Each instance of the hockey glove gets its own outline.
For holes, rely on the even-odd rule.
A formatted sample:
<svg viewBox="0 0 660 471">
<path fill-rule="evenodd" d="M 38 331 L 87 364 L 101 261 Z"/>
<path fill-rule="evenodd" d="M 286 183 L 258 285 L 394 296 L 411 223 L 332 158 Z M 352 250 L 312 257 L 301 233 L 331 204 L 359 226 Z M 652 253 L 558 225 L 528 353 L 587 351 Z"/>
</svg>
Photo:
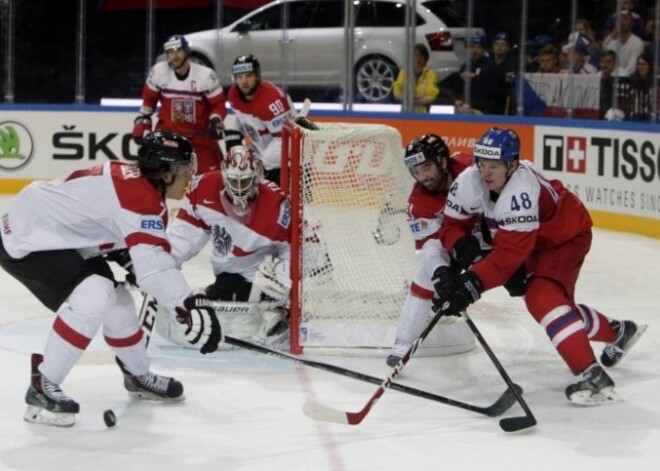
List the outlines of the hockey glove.
<svg viewBox="0 0 660 471">
<path fill-rule="evenodd" d="M 225 129 L 224 124 L 221 118 L 217 117 L 210 118 L 208 133 L 210 137 L 214 139 L 219 140 L 223 138 Z"/>
<path fill-rule="evenodd" d="M 145 137 L 152 132 L 152 122 L 151 115 L 139 115 L 134 121 L 134 125 L 132 133 L 132 136 L 134 140 L 138 145 L 142 145 Z"/>
<path fill-rule="evenodd" d="M 452 251 L 453 258 L 457 261 L 461 269 L 466 270 L 472 265 L 483 258 L 483 254 L 478 239 L 472 235 L 462 237 L 456 242 Z"/>
<path fill-rule="evenodd" d="M 477 275 L 470 271 L 458 275 L 454 275 L 450 277 L 440 277 L 434 285 L 436 295 L 433 300 L 434 310 L 439 310 L 448 315 L 458 315 L 471 304 L 479 299 L 483 290 L 483 286 Z"/>
<path fill-rule="evenodd" d="M 243 133 L 237 130 L 229 129 L 225 130 L 223 139 L 225 144 L 225 148 L 227 152 L 233 147 L 243 144 Z"/>
<path fill-rule="evenodd" d="M 110 252 L 106 254 L 106 260 L 116 263 L 126 270 L 125 281 L 132 286 L 137 286 L 135 274 L 131 257 L 127 249 L 121 249 Z"/>
<path fill-rule="evenodd" d="M 176 307 L 176 320 L 185 327 L 185 338 L 192 346 L 199 347 L 202 354 L 212 353 L 217 350 L 219 345 L 223 340 L 222 329 L 216 316 L 213 304 L 205 295 L 198 294 L 190 296 L 184 300 L 184 306 Z"/>
</svg>

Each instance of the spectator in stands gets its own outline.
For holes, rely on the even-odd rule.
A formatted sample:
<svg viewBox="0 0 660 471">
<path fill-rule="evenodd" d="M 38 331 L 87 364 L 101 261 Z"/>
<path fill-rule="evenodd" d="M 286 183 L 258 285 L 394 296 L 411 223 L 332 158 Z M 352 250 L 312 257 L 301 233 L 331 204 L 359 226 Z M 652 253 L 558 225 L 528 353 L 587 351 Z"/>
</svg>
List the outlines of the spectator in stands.
<svg viewBox="0 0 660 471">
<path fill-rule="evenodd" d="M 652 70 L 652 56 L 645 52 L 641 54 L 637 59 L 635 72 L 631 75 L 631 79 L 635 82 L 646 84 L 650 84 L 653 80 Z"/>
<path fill-rule="evenodd" d="M 561 70 L 559 63 L 559 53 L 556 47 L 552 44 L 548 44 L 539 51 L 538 58 L 539 67 L 538 70 L 539 73 L 559 73 Z"/>
<path fill-rule="evenodd" d="M 633 96 L 632 105 L 632 109 L 629 114 L 629 119 L 635 121 L 650 121 L 652 108 L 651 104 L 652 102 L 650 93 L 653 84 L 652 57 L 647 53 L 643 53 L 638 58 L 636 64 L 636 71 L 630 76 L 631 86 L 628 93 Z"/>
<path fill-rule="evenodd" d="M 552 42 L 552 37 L 548 35 L 539 35 L 525 42 L 525 71 L 531 73 L 540 72 L 539 55 L 541 49 Z"/>
<path fill-rule="evenodd" d="M 575 29 L 568 37 L 567 45 L 574 45 L 576 42 L 580 34 L 587 37 L 590 42 L 588 47 L 589 51 L 589 61 L 594 67 L 598 68 L 602 49 L 600 45 L 597 41 L 594 32 L 588 19 L 584 18 L 577 18 L 575 25 Z"/>
<path fill-rule="evenodd" d="M 600 63 L 601 69 L 599 73 L 601 78 L 600 85 L 599 110 L 599 119 L 605 119 L 605 114 L 613 107 L 615 89 L 614 85 L 615 79 L 614 81 L 616 62 L 616 52 L 608 50 L 601 55 Z"/>
<path fill-rule="evenodd" d="M 642 17 L 635 11 L 634 4 L 634 0 L 617 0 L 618 5 L 618 9 L 608 17 L 603 29 L 603 45 L 611 41 L 616 33 L 616 27 L 617 14 L 622 11 L 630 12 L 632 19 L 631 29 L 634 34 L 641 38 L 644 37 L 645 23 Z"/>
<path fill-rule="evenodd" d="M 562 51 L 566 54 L 565 68 L 561 72 L 566 73 L 583 74 L 590 74 L 595 73 L 598 71 L 596 67 L 589 62 L 589 47 L 591 43 L 588 37 L 582 34 L 578 34 L 574 44 L 569 44 L 562 47 Z"/>
<path fill-rule="evenodd" d="M 413 73 L 415 79 L 414 112 L 429 113 L 431 104 L 436 100 L 440 92 L 437 83 L 437 76 L 434 71 L 430 70 L 427 65 L 430 56 L 428 49 L 424 44 L 419 43 L 414 46 Z M 393 87 L 393 92 L 394 98 L 398 101 L 403 101 L 405 90 L 405 84 L 406 74 L 405 70 L 400 70 Z"/>
<path fill-rule="evenodd" d="M 626 70 L 628 76 L 635 72 L 637 58 L 644 52 L 644 44 L 640 37 L 636 35 L 632 32 L 633 17 L 631 11 L 623 10 L 618 13 L 618 29 L 612 32 L 611 40 L 604 44 L 604 49 L 616 51 L 618 58 L 618 64 L 621 68 Z"/>
<path fill-rule="evenodd" d="M 513 86 L 517 69 L 516 57 L 511 52 L 511 42 L 508 34 L 504 32 L 500 32 L 493 37 L 492 48 L 492 53 L 486 66 L 480 75 L 480 82 L 487 101 L 483 109 L 485 114 L 505 115 L 510 114 L 512 109 L 514 109 L 512 101 L 513 95 Z"/>
<path fill-rule="evenodd" d="M 455 108 L 457 113 L 465 113 L 482 114 L 484 107 L 487 106 L 487 99 L 483 92 L 483 87 L 481 84 L 481 73 L 488 65 L 489 60 L 487 52 L 488 44 L 487 38 L 484 35 L 476 34 L 470 39 L 470 62 L 465 62 L 461 67 L 459 73 L 460 80 L 457 81 L 456 89 L 453 92 L 455 96 Z M 464 94 L 466 81 L 470 83 L 470 92 L 469 103 L 467 103 Z"/>
</svg>

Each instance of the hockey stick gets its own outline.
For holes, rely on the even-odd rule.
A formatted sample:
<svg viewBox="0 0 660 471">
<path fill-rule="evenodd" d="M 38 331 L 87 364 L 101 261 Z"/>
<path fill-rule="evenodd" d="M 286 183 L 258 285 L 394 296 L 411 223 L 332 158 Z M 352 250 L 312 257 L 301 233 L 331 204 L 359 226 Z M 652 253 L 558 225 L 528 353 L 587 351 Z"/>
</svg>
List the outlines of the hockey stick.
<svg viewBox="0 0 660 471">
<path fill-rule="evenodd" d="M 143 292 L 143 302 L 138 316 L 139 322 L 146 339 L 145 347 L 148 347 L 151 335 L 152 334 L 156 319 L 156 314 L 158 306 L 157 301 L 151 296 Z"/>
<path fill-rule="evenodd" d="M 461 314 L 479 342 L 482 346 L 505 382 L 510 389 L 526 415 L 519 417 L 510 417 L 501 419 L 499 424 L 502 429 L 507 432 L 512 432 L 521 430 L 536 425 L 537 421 L 529 407 L 524 400 L 521 393 L 515 387 L 515 385 L 499 361 L 481 333 L 468 315 L 464 310 Z"/>
<path fill-rule="evenodd" d="M 410 348 L 394 367 L 388 377 L 380 383 L 379 387 L 367 402 L 362 409 L 356 412 L 349 412 L 336 409 L 317 403 L 309 403 L 304 406 L 303 411 L 307 416 L 313 419 L 345 424 L 354 425 L 361 423 L 379 398 L 383 395 L 386 389 L 394 385 L 393 381 L 397 377 L 414 354 L 420 345 L 428 335 L 443 315 L 442 311 L 438 311 L 417 338 Z M 505 405 L 508 404 L 505 410 L 512 405 L 507 403 L 512 397 L 508 390 L 495 402 L 505 401 Z M 514 388 L 513 394 L 519 392 L 515 385 L 509 384 L 509 388 Z"/>
<path fill-rule="evenodd" d="M 414 396 L 456 407 L 491 417 L 499 416 L 511 407 L 515 402 L 515 397 L 510 390 L 505 391 L 494 403 L 488 406 L 478 406 L 449 398 L 412 387 L 389 381 L 388 385 L 391 389 Z M 262 345 L 225 335 L 225 343 L 256 352 L 283 359 L 290 360 L 303 365 L 348 377 L 373 384 L 380 385 L 384 383 L 382 379 L 358 372 L 334 365 L 300 358 Z M 516 390 L 522 394 L 520 387 L 516 385 Z"/>
<path fill-rule="evenodd" d="M 311 106 L 311 101 L 309 98 L 305 98 L 303 102 L 302 107 L 300 111 L 296 116 L 297 117 L 305 118 L 308 116 Z"/>
</svg>

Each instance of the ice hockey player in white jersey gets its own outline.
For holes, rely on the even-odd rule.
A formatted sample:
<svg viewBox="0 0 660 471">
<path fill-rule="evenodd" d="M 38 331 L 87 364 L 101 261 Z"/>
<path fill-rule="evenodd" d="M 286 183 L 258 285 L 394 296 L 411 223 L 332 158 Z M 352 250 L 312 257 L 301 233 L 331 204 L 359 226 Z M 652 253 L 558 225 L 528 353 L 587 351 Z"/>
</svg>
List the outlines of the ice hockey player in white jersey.
<svg viewBox="0 0 660 471">
<path fill-rule="evenodd" d="M 288 306 L 291 283 L 289 270 L 290 266 L 291 209 L 288 199 L 276 184 L 262 179 L 263 171 L 261 159 L 242 145 L 236 145 L 229 150 L 221 166 L 221 171 L 214 171 L 198 176 L 184 199 L 183 205 L 168 230 L 174 257 L 180 265 L 195 256 L 211 241 L 212 247 L 210 259 L 215 281 L 205 289 L 206 295 L 213 300 L 258 304 L 270 308 L 283 308 Z M 176 337 L 165 332 L 165 336 L 177 342 Z M 261 316 L 261 311 L 256 309 L 249 311 Z M 227 333 L 232 334 L 229 327 L 223 323 Z M 164 333 L 160 325 L 157 332 Z"/>
<path fill-rule="evenodd" d="M 227 98 L 235 113 L 235 128 L 250 138 L 251 150 L 259 155 L 263 162 L 265 173 L 265 178 L 276 183 L 280 184 L 281 150 L 281 134 L 284 123 L 294 117 L 294 108 L 290 96 L 284 91 L 271 82 L 261 79 L 261 71 L 259 62 L 254 55 L 243 55 L 235 59 L 232 69 L 235 81 L 228 91 Z"/>
<path fill-rule="evenodd" d="M 221 156 L 218 140 L 224 138 L 224 119 L 227 113 L 225 93 L 214 70 L 201 64 L 193 62 L 189 59 L 190 50 L 188 42 L 183 35 L 172 35 L 164 44 L 164 51 L 167 56 L 167 62 L 158 62 L 153 66 L 143 87 L 142 96 L 143 103 L 139 115 L 134 122 L 133 137 L 139 145 L 146 134 L 153 131 L 152 115 L 159 103 L 158 120 L 154 129 L 175 132 L 187 138 L 195 150 L 198 162 L 196 170 L 200 173 L 219 168 Z"/>
<path fill-rule="evenodd" d="M 137 164 L 114 162 L 74 172 L 65 181 L 33 182 L 13 198 L 2 215 L 2 236 L 0 240 L 0 266 L 27 287 L 56 317 L 42 354 L 33 354 L 31 380 L 25 399 L 29 407 L 24 416 L 26 421 L 61 426 L 73 426 L 80 405 L 64 393 L 60 386 L 101 327 L 106 342 L 117 358 L 124 376 L 124 385 L 131 396 L 164 400 L 183 400 L 183 386 L 178 380 L 151 373 L 145 340 L 137 318 L 133 298 L 123 285 L 115 281 L 112 270 L 102 255 L 111 250 L 128 249 L 137 281 L 142 290 L 158 299 L 159 303 L 175 313 L 183 336 L 204 354 L 215 351 L 222 339 L 221 329 L 207 298 L 201 295 L 194 295 L 176 265 L 165 229 L 168 215 L 164 198 L 181 199 L 195 172 L 195 157 L 192 147 L 185 138 L 168 132 L 157 132 L 148 135 L 139 150 Z"/>
</svg>

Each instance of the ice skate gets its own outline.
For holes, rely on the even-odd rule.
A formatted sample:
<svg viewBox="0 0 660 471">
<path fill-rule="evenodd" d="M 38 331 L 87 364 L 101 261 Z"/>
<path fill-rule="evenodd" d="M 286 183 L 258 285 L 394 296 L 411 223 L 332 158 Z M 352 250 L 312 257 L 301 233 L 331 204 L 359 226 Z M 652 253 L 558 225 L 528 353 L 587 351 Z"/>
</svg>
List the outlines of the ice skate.
<svg viewBox="0 0 660 471">
<path fill-rule="evenodd" d="M 405 355 L 411 347 L 412 343 L 404 341 L 397 339 L 394 344 L 391 351 L 389 356 L 386 359 L 386 364 L 391 367 L 395 367 L 399 362 Z"/>
<path fill-rule="evenodd" d="M 124 376 L 124 385 L 129 395 L 134 398 L 151 400 L 166 401 L 182 401 L 186 398 L 183 394 L 183 387 L 181 383 L 173 378 L 161 376 L 150 372 L 143 375 L 137 376 L 130 373 L 119 359 L 116 360 Z"/>
<path fill-rule="evenodd" d="M 617 336 L 613 342 L 606 345 L 603 350 L 601 357 L 601 362 L 604 367 L 613 367 L 624 357 L 635 344 L 647 329 L 648 325 L 638 325 L 631 321 L 615 321 L 610 322 L 611 327 L 617 331 Z"/>
<path fill-rule="evenodd" d="M 28 405 L 26 412 L 24 414 L 24 420 L 34 423 L 64 427 L 69 427 L 75 425 L 75 414 L 79 412 L 79 404 L 64 394 L 59 386 L 53 383 L 47 378 L 41 374 L 38 368 L 43 360 L 43 356 L 39 354 L 33 354 L 31 359 L 32 369 L 30 385 L 26 394 L 25 400 Z"/>
<path fill-rule="evenodd" d="M 599 364 L 594 363 L 580 374 L 576 383 L 569 385 L 566 389 L 566 396 L 572 402 L 579 405 L 590 406 L 616 402 L 620 400 L 614 389 L 614 382 L 607 374 Z"/>
</svg>

